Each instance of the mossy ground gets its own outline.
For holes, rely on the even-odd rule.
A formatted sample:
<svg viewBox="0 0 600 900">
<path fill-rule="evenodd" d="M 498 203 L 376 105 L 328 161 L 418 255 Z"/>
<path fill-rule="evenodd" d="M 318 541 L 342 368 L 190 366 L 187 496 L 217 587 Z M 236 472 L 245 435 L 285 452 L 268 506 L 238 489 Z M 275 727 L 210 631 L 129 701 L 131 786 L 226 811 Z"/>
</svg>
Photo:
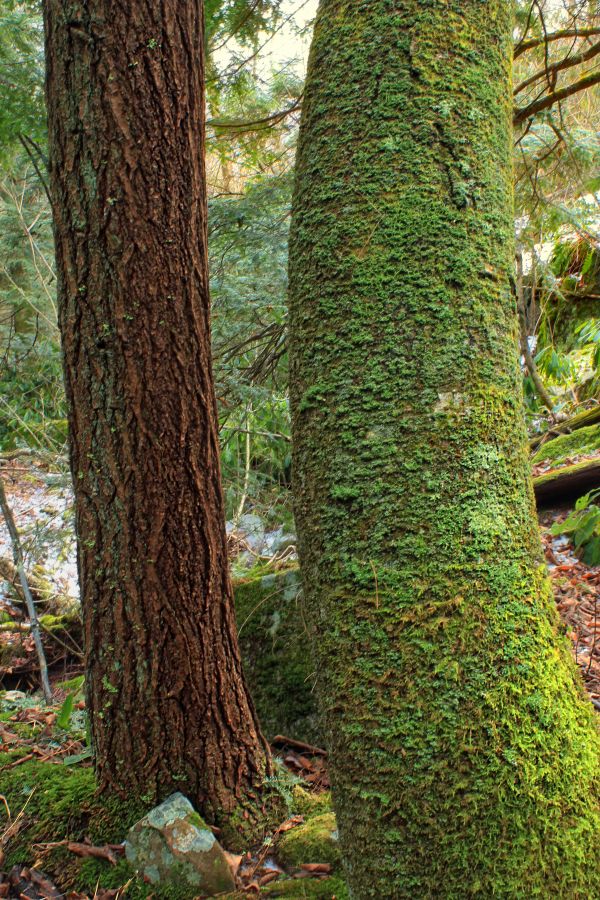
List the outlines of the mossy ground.
<svg viewBox="0 0 600 900">
<path fill-rule="evenodd" d="M 96 795 L 96 787 L 92 769 L 30 760 L 13 766 L 26 751 L 20 750 L 0 755 L 0 791 L 6 798 L 13 820 L 22 811 L 25 824 L 6 846 L 5 870 L 20 862 L 30 865 L 35 862 L 52 877 L 58 887 L 93 894 L 98 883 L 105 887 L 119 887 L 133 878 L 128 893 L 129 897 L 146 897 L 147 887 L 135 878 L 135 874 L 124 860 L 113 866 L 100 860 L 78 858 L 61 846 L 48 852 L 36 849 L 35 845 L 71 840 L 78 843 L 89 837 L 93 844 L 119 843 L 125 838 L 128 828 L 146 811 L 124 802 L 103 802 Z M 0 809 L 0 828 L 6 826 L 6 810 Z"/>
<path fill-rule="evenodd" d="M 13 820 L 22 810 L 25 825 L 7 844 L 3 869 L 7 870 L 15 864 L 37 865 L 65 892 L 73 890 L 94 896 L 97 888 L 116 889 L 128 884 L 126 896 L 137 900 L 153 895 L 158 900 L 191 900 L 194 891 L 183 886 L 159 888 L 143 883 L 124 858 L 114 865 L 99 859 L 81 859 L 63 846 L 46 851 L 40 845 L 68 840 L 80 843 L 89 838 L 94 845 L 122 843 L 129 828 L 148 810 L 119 800 L 109 802 L 97 797 L 93 769 L 30 760 L 14 766 L 25 754 L 25 748 L 16 751 L 0 754 L 0 792 L 6 798 Z M 328 793 L 315 797 L 296 787 L 293 792 L 292 809 L 307 817 L 307 824 L 301 827 L 309 832 L 316 855 L 323 859 L 310 860 L 299 850 L 298 863 L 312 861 L 335 862 L 327 855 L 329 843 L 322 854 L 315 846 L 315 841 L 323 830 L 318 823 L 326 819 L 330 826 L 334 821 Z M 307 898 L 346 898 L 345 888 L 336 876 L 322 881 L 291 880 L 271 885 L 260 892 L 272 897 Z M 0 833 L 7 824 L 5 808 L 0 805 Z M 229 894 L 230 900 L 247 894 Z M 310 828 L 312 820 L 316 822 L 317 830 Z"/>
</svg>

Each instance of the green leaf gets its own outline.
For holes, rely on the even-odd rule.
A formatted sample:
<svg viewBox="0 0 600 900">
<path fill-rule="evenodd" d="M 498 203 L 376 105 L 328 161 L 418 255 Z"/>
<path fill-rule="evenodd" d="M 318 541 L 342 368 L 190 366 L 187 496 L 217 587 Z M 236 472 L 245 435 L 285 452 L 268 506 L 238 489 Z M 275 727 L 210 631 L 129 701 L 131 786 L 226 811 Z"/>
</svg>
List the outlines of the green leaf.
<svg viewBox="0 0 600 900">
<path fill-rule="evenodd" d="M 78 763 L 88 759 L 92 757 L 93 753 L 91 748 L 88 748 L 78 754 L 76 754 L 63 758 L 63 765 L 74 765 Z"/>
<path fill-rule="evenodd" d="M 600 534 L 594 534 L 585 547 L 582 559 L 587 565 L 592 566 L 600 565 Z"/>
<path fill-rule="evenodd" d="M 584 514 L 582 514 L 578 527 L 574 535 L 574 543 L 577 550 L 590 539 L 600 521 L 600 511 L 597 507 L 593 506 Z"/>
<path fill-rule="evenodd" d="M 75 693 L 71 692 L 67 696 L 64 701 L 57 716 L 56 723 L 57 727 L 63 730 L 67 729 L 69 725 L 73 711 L 74 705 L 74 699 Z"/>
</svg>

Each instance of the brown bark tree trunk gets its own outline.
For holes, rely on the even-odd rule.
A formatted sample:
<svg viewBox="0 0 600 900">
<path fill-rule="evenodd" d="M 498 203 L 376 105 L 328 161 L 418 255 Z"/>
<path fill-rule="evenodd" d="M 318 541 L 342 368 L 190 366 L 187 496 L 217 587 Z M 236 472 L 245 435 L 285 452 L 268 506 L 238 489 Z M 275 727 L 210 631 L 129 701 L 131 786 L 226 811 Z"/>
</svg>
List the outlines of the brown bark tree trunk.
<svg viewBox="0 0 600 900">
<path fill-rule="evenodd" d="M 203 109 L 202 0 L 133 0 L 45 0 L 49 137 L 59 293 L 59 313 L 70 424 L 81 586 L 86 639 L 88 700 L 100 788 L 152 803 L 175 789 L 185 792 L 204 815 L 217 822 L 250 797 L 270 769 L 269 754 L 245 686 L 235 628 L 227 560 L 214 392 L 210 356 Z"/>
</svg>

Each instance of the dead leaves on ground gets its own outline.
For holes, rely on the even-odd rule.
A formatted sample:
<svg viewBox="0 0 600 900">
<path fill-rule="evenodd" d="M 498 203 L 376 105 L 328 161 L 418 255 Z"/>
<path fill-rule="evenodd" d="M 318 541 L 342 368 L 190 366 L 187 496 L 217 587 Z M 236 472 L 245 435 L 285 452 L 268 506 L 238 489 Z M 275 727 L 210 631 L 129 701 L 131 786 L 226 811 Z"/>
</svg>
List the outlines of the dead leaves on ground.
<svg viewBox="0 0 600 900">
<path fill-rule="evenodd" d="M 330 789 L 330 783 L 327 768 L 327 751 L 321 748 L 279 734 L 270 742 L 274 752 L 281 754 L 283 762 L 292 773 L 302 779 L 307 787 L 315 793 Z"/>
<path fill-rule="evenodd" d="M 552 536 L 547 530 L 565 514 L 550 511 L 541 516 L 542 534 L 545 554 L 558 612 L 572 644 L 573 653 L 593 705 L 600 711 L 600 567 L 589 567 L 576 557 L 573 547 L 564 536 Z"/>
<path fill-rule="evenodd" d="M 7 900 L 88 900 L 87 895 L 74 892 L 64 893 L 57 888 L 43 871 L 23 865 L 15 865 L 8 874 L 0 874 L 0 898 L 7 898 Z M 100 889 L 95 892 L 93 900 L 116 900 L 124 894 L 127 886 L 123 888 L 115 889 Z"/>
</svg>

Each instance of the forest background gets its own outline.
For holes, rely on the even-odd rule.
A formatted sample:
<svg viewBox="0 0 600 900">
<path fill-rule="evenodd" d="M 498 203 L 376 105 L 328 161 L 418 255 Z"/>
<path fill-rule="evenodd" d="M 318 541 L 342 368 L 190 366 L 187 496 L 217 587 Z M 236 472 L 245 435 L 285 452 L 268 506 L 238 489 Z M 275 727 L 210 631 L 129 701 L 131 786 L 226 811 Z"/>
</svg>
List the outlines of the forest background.
<svg viewBox="0 0 600 900">
<path fill-rule="evenodd" d="M 291 466 L 286 347 L 287 241 L 294 162 L 306 56 L 316 2 L 293 3 L 277 0 L 206 2 L 209 228 L 214 366 L 219 406 L 222 465 L 233 573 L 274 571 L 295 558 L 295 532 L 290 499 Z M 593 413 L 598 407 L 600 346 L 599 164 L 600 133 L 600 15 L 596 2 L 518 2 L 515 35 L 515 177 L 517 256 L 515 291 L 521 314 L 524 400 L 532 441 L 537 444 L 579 412 Z M 10 501 L 15 508 L 25 548 L 27 570 L 51 616 L 77 615 L 73 533 L 66 446 L 67 428 L 56 313 L 54 265 L 46 170 L 47 151 L 43 94 L 43 37 L 39 5 L 3 1 L 0 12 L 0 445 Z M 585 501 L 569 527 L 587 564 L 600 563 L 600 513 L 587 492 L 595 487 L 594 475 L 580 488 Z M 8 625 L 23 618 L 6 534 L 2 546 L 5 578 L 3 600 Z M 580 446 L 574 445 L 557 462 L 578 465 L 595 461 L 598 448 L 596 430 Z M 15 659 L 31 661 L 23 650 L 4 662 L 15 687 Z M 596 643 L 586 649 L 582 641 L 582 667 L 590 673 Z M 79 648 L 71 645 L 55 657 L 72 665 Z M 542 478 L 550 467 L 543 456 L 537 458 L 535 473 Z"/>
<path fill-rule="evenodd" d="M 295 149 L 308 44 L 316 2 L 239 2 L 207 3 L 208 183 L 214 367 L 220 406 L 223 474 L 229 522 L 236 526 L 244 512 L 259 516 L 267 531 L 282 525 L 293 532 L 289 499 L 290 458 L 285 339 L 287 272 L 287 236 Z M 595 392 L 595 352 L 599 337 L 594 312 L 598 219 L 599 103 L 595 4 L 556 2 L 518 4 L 517 45 L 524 35 L 515 63 L 515 104 L 518 109 L 515 144 L 516 229 L 526 274 L 526 331 L 540 375 L 548 389 L 553 413 L 568 413 Z M 66 424 L 55 301 L 51 224 L 45 177 L 46 142 L 43 91 L 43 38 L 39 5 L 4 1 L 0 21 L 0 178 L 0 334 L 2 338 L 0 445 L 4 451 L 27 447 L 65 456 Z M 547 409 L 527 370 L 523 381 L 531 429 L 544 429 Z M 574 34 L 545 45 L 544 30 Z M 572 94 L 537 111 L 553 95 L 576 87 Z"/>
</svg>

